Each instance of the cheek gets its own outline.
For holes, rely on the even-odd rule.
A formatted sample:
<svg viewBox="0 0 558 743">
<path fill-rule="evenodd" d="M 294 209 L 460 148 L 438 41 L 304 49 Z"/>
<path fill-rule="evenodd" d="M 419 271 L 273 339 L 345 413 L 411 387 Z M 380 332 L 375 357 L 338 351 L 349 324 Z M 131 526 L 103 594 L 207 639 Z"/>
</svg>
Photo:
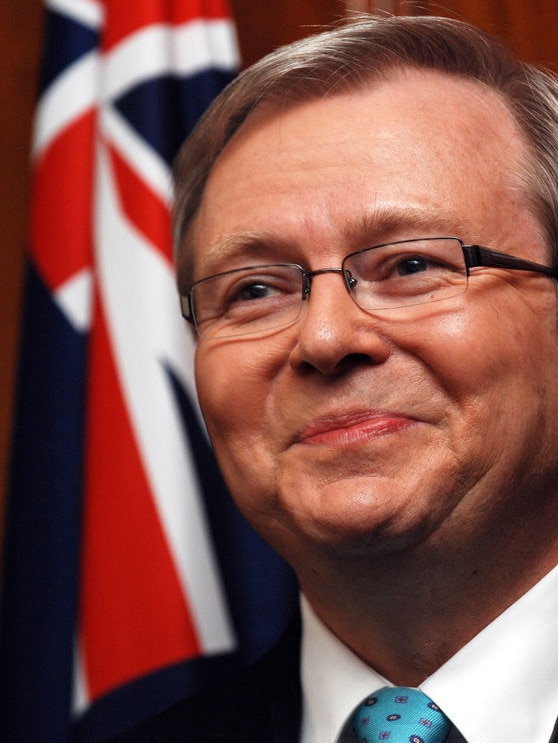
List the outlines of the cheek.
<svg viewBox="0 0 558 743">
<path fill-rule="evenodd" d="M 436 315 L 425 316 L 411 328 L 399 336 L 398 343 L 409 354 L 415 358 L 423 373 L 433 386 L 439 388 L 447 396 L 448 402 L 465 402 L 489 387 L 501 353 L 497 351 L 495 343 L 479 337 L 479 326 L 472 315 L 461 308 L 451 312 L 440 312 Z"/>
<path fill-rule="evenodd" d="M 268 402 L 276 375 L 274 356 L 255 344 L 229 344 L 225 346 L 210 345 L 198 347 L 195 367 L 199 401 L 220 470 L 239 509 L 253 526 L 263 532 L 276 520 L 278 462 L 276 437 L 272 437 L 273 422 L 267 412 Z"/>
<path fill-rule="evenodd" d="M 505 384 L 524 375 L 526 367 L 532 367 L 533 356 L 529 349 L 538 343 L 533 336 L 533 326 L 515 320 L 512 313 L 499 310 L 496 304 L 489 303 L 482 306 L 478 302 L 476 306 L 469 306 L 451 313 L 444 313 L 425 324 L 424 336 L 419 334 L 413 343 L 408 346 L 412 353 L 419 357 L 453 399 L 488 394 L 499 395 L 500 384 Z"/>
<path fill-rule="evenodd" d="M 453 413 L 454 432 L 478 443 L 480 457 L 488 457 L 520 442 L 524 446 L 530 435 L 540 442 L 539 430 L 549 408 L 558 409 L 558 353 L 554 311 L 545 304 L 538 308 L 526 307 L 525 302 L 507 287 L 507 294 L 501 293 L 485 302 L 479 301 L 479 297 L 463 311 L 440 316 L 426 338 L 415 343 L 413 350 L 422 360 L 446 394 Z M 437 342 L 432 342 L 434 331 Z"/>
<path fill-rule="evenodd" d="M 271 391 L 278 372 L 277 355 L 272 347 L 264 349 L 259 342 L 229 342 L 223 344 L 202 342 L 197 349 L 195 363 L 196 382 L 200 404 L 207 428 L 220 461 L 237 459 L 238 468 L 251 464 L 251 459 L 261 462 L 265 449 L 270 447 L 264 435 L 269 427 L 266 412 Z"/>
<path fill-rule="evenodd" d="M 222 436 L 228 436 L 230 432 L 242 427 L 249 419 L 253 398 L 250 377 L 239 365 L 238 360 L 228 354 L 220 352 L 218 348 L 205 349 L 200 347 L 196 355 L 195 370 L 196 384 L 200 405 L 212 440 L 217 440 Z"/>
</svg>

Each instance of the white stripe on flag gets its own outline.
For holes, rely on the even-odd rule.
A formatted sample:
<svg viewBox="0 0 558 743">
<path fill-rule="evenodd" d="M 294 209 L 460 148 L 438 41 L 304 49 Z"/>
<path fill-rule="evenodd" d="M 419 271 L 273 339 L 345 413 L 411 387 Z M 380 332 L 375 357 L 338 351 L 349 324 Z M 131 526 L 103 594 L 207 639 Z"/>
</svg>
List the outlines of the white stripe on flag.
<svg viewBox="0 0 558 743">
<path fill-rule="evenodd" d="M 67 319 L 77 332 L 84 333 L 89 330 L 91 321 L 92 297 L 92 274 L 90 269 L 84 269 L 72 275 L 71 278 L 57 288 L 54 296 L 59 308 L 65 315 Z"/>
<path fill-rule="evenodd" d="M 132 86 L 166 73 L 173 73 L 183 76 L 193 75 L 212 67 L 233 71 L 238 68 L 238 54 L 234 38 L 234 32 L 230 21 L 217 20 L 215 21 L 195 21 L 175 28 L 162 23 L 146 27 L 127 37 L 112 50 L 103 57 L 103 96 L 105 101 L 117 98 Z M 226 39 L 226 49 L 217 49 L 218 45 L 223 43 Z"/>
<path fill-rule="evenodd" d="M 80 639 L 75 637 L 74 644 L 74 665 L 72 683 L 73 681 L 71 712 L 72 716 L 76 718 L 83 714 L 91 702 L 86 683 L 83 665 L 83 654 Z"/>
<path fill-rule="evenodd" d="M 137 132 L 119 112 L 113 108 L 106 107 L 101 118 L 100 124 L 104 137 L 113 144 L 131 169 L 141 180 L 145 182 L 164 204 L 170 205 L 172 197 L 171 171 L 166 162 Z"/>
<path fill-rule="evenodd" d="M 179 346 L 183 349 L 183 366 L 190 367 L 193 349 L 178 311 L 173 271 L 160 253 L 152 248 L 119 210 L 115 183 L 107 154 L 99 142 L 98 163 L 96 244 L 99 287 L 107 318 L 121 386 L 155 502 L 193 617 L 203 651 L 207 653 L 227 652 L 235 648 L 235 639 L 201 500 L 195 467 L 190 450 L 185 441 L 182 421 L 163 366 L 171 348 Z"/>
<path fill-rule="evenodd" d="M 45 4 L 48 9 L 63 15 L 94 30 L 98 30 L 103 22 L 105 15 L 103 4 L 94 0 L 46 0 Z"/>
<path fill-rule="evenodd" d="M 171 39 L 175 68 L 181 74 L 190 74 L 202 70 L 205 66 L 201 60 L 208 59 L 212 67 L 218 69 L 236 71 L 240 65 L 240 61 L 235 28 L 233 22 L 227 19 L 213 20 L 203 20 L 195 21 L 176 28 Z"/>
<path fill-rule="evenodd" d="M 97 105 L 97 92 L 98 56 L 96 52 L 89 52 L 65 69 L 50 86 L 40 99 L 36 117 L 33 150 L 33 156 L 38 157 L 63 130 L 68 127 L 82 115 Z"/>
</svg>

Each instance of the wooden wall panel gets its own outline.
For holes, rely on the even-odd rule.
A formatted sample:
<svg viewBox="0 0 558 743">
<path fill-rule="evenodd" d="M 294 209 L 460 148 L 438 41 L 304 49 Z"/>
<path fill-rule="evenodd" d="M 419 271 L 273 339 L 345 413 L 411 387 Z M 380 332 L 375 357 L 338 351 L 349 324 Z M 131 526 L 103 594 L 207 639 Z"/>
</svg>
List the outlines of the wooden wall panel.
<svg viewBox="0 0 558 743">
<path fill-rule="evenodd" d="M 0 248 L 1 252 L 0 273 L 0 548 L 2 543 L 5 483 L 15 370 L 15 363 L 18 335 L 24 250 L 25 246 L 29 151 L 34 104 L 36 97 L 38 61 L 39 56 L 42 13 L 40 0 L 1 0 L 0 5 L 0 223 L 1 229 Z"/>
<path fill-rule="evenodd" d="M 516 50 L 519 55 L 526 60 L 542 64 L 558 70 L 558 7 L 555 0 L 531 0 L 527 3 L 523 0 L 447 0 L 443 3 L 431 2 L 421 4 L 429 14 L 440 13 L 440 5 L 444 6 L 443 14 L 468 20 L 474 24 L 501 37 Z"/>
<path fill-rule="evenodd" d="M 14 377 L 20 302 L 28 185 L 28 154 L 39 57 L 41 24 L 41 0 L 1 0 L 0 6 L 0 223 L 2 230 L 1 246 L 0 301 L 0 544 Z M 276 0 L 267 3 L 250 0 L 231 0 L 237 24 L 243 62 L 249 64 L 275 47 L 310 33 L 318 27 L 342 17 L 347 8 L 357 11 L 375 10 L 399 14 L 438 13 L 464 18 L 503 37 L 526 58 L 558 68 L 558 20 L 554 0 L 452 0 L 414 2 L 410 0 Z"/>
<path fill-rule="evenodd" d="M 272 0 L 263 8 L 264 3 L 255 3 L 251 0 L 230 0 L 237 27 L 243 65 L 249 65 L 275 48 L 309 34 L 312 30 L 329 24 L 344 17 L 344 3 L 339 0 L 280 0 Z"/>
<path fill-rule="evenodd" d="M 400 15 L 443 15 L 468 21 L 503 38 L 510 45 L 525 59 L 558 69 L 558 8 L 555 0 L 532 0 L 528 3 L 523 0 L 346 0 L 345 5 L 357 12 L 385 12 Z"/>
</svg>

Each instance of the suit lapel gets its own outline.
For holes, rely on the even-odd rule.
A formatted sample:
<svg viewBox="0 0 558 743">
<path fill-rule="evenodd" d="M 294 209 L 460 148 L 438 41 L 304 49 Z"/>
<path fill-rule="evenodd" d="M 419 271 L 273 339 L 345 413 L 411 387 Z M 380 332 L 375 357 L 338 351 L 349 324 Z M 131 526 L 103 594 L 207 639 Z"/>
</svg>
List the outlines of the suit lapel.
<svg viewBox="0 0 558 743">
<path fill-rule="evenodd" d="M 300 679 L 300 621 L 296 619 L 276 646 L 255 665 L 244 673 L 228 699 L 225 713 L 226 723 L 223 723 L 223 709 L 214 724 L 210 724 L 210 734 L 203 741 L 229 743 L 296 743 L 300 737 L 302 698 Z"/>
<path fill-rule="evenodd" d="M 268 695 L 268 704 L 270 712 L 270 730 L 272 743 L 292 743 L 299 740 L 302 714 L 302 695 L 300 679 L 300 647 L 301 635 L 300 622 L 297 618 L 274 650 L 269 671 L 270 675 L 270 685 Z"/>
</svg>

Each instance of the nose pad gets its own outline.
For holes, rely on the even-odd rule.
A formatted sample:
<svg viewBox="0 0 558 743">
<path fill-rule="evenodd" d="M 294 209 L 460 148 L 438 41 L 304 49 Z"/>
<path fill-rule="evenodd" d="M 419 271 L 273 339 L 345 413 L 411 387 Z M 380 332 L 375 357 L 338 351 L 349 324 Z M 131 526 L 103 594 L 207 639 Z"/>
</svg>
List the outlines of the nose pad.
<svg viewBox="0 0 558 743">
<path fill-rule="evenodd" d="M 356 286 L 357 280 L 351 275 L 350 271 L 346 271 L 342 268 L 324 268 L 309 272 L 305 272 L 303 276 L 303 298 L 306 298 L 310 296 L 314 277 L 319 275 L 333 273 L 337 273 L 342 275 L 346 289 L 350 294 L 352 289 Z"/>
<path fill-rule="evenodd" d="M 352 293 L 352 290 L 358 285 L 358 280 L 354 277 L 350 271 L 346 270 L 342 273 L 344 273 L 344 277 L 347 288 L 350 293 Z"/>
<path fill-rule="evenodd" d="M 296 343 L 290 352 L 290 363 L 295 370 L 302 371 L 317 370 L 323 374 L 336 375 L 357 364 L 379 364 L 386 360 L 390 355 L 389 344 L 375 326 L 373 319 L 361 310 L 355 302 L 351 289 L 356 283 L 356 279 L 340 269 L 321 269 L 305 274 L 304 298 L 310 299 L 313 278 L 318 275 L 330 273 L 342 274 L 347 296 L 332 284 L 328 288 L 320 286 L 313 301 L 308 303 L 300 319 L 299 331 Z"/>
</svg>

